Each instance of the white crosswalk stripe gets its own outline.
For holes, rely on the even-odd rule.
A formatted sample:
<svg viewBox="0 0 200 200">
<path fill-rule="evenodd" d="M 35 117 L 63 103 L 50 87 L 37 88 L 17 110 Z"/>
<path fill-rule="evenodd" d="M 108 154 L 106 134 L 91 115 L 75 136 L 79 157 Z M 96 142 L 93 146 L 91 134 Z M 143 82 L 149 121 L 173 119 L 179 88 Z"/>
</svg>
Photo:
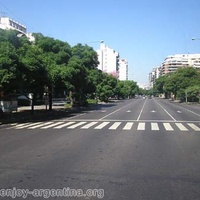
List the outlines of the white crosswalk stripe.
<svg viewBox="0 0 200 200">
<path fill-rule="evenodd" d="M 200 124 L 189 122 L 128 122 L 120 121 L 122 122 L 108 121 L 49 121 L 47 122 L 32 122 L 17 124 L 12 124 L 11 127 L 6 128 L 8 129 L 24 129 L 33 130 L 38 128 L 41 129 L 50 129 L 48 128 L 57 129 L 64 129 L 62 128 L 71 129 L 79 128 L 82 129 L 92 129 L 99 130 L 105 128 L 109 130 L 114 130 L 133 131 L 137 130 L 139 131 L 143 131 L 147 130 L 156 131 L 159 133 L 160 131 L 164 130 L 168 132 L 171 131 L 171 132 L 182 131 L 193 131 L 197 132 L 200 131 Z"/>
<path fill-rule="evenodd" d="M 196 131 L 200 131 L 200 128 L 194 124 L 190 123 L 187 124 L 192 128 L 192 129 Z"/>
<path fill-rule="evenodd" d="M 111 130 L 116 130 L 121 123 L 122 122 L 116 122 L 110 127 L 108 128 Z"/>
<path fill-rule="evenodd" d="M 40 128 L 42 129 L 46 129 L 51 128 L 60 124 L 63 124 L 65 122 L 57 122 L 53 124 L 51 124 Z"/>
<path fill-rule="evenodd" d="M 151 130 L 157 130 L 155 131 L 159 130 L 158 123 L 151 123 Z"/>
<path fill-rule="evenodd" d="M 131 130 L 132 127 L 134 123 L 132 122 L 127 122 L 123 129 L 124 130 Z"/>
<path fill-rule="evenodd" d="M 80 128 L 83 129 L 88 129 L 98 123 L 99 122 L 90 122 L 89 124 L 85 125 L 82 127 Z"/>
<path fill-rule="evenodd" d="M 15 127 L 21 127 L 29 124 L 31 123 L 24 123 L 20 124 L 14 124 Z"/>
<path fill-rule="evenodd" d="M 182 131 L 188 131 L 188 129 L 181 123 L 175 123 L 178 128 Z"/>
<path fill-rule="evenodd" d="M 54 122 L 45 122 L 47 123 L 42 123 L 41 125 L 41 123 L 38 125 L 32 126 L 27 128 L 30 129 L 35 129 L 43 126 L 46 125 L 52 124 Z"/>
<path fill-rule="evenodd" d="M 75 123 L 76 122 L 68 122 L 63 124 L 62 124 L 58 126 L 53 127 L 53 129 L 60 129 L 66 127 Z"/>
<path fill-rule="evenodd" d="M 25 123 L 25 124 L 21 126 L 17 126 L 16 129 L 22 129 L 30 127 L 36 125 L 43 123 L 41 122 L 36 122 L 34 123 Z"/>
<path fill-rule="evenodd" d="M 103 128 L 111 122 L 104 122 L 99 125 L 94 128 L 96 129 L 102 129 Z"/>
<path fill-rule="evenodd" d="M 87 122 L 80 122 L 74 125 L 69 126 L 68 129 L 73 129 L 86 123 Z"/>
<path fill-rule="evenodd" d="M 145 130 L 145 123 L 139 123 L 137 129 L 138 130 Z"/>
<path fill-rule="evenodd" d="M 163 123 L 163 125 L 166 131 L 174 131 L 174 130 L 170 124 L 171 123 Z"/>
</svg>

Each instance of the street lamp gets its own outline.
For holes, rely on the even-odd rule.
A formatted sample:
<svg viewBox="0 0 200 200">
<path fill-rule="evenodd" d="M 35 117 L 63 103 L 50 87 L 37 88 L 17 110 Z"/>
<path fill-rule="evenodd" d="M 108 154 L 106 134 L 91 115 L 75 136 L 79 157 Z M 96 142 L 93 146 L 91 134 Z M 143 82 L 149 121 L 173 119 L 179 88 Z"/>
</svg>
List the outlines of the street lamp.
<svg viewBox="0 0 200 200">
<path fill-rule="evenodd" d="M 96 40 L 98 41 L 94 41 L 86 42 L 86 44 L 93 43 L 103 43 L 105 41 L 101 40 Z"/>
<path fill-rule="evenodd" d="M 193 42 L 195 40 L 200 40 L 200 38 L 192 38 Z"/>
</svg>

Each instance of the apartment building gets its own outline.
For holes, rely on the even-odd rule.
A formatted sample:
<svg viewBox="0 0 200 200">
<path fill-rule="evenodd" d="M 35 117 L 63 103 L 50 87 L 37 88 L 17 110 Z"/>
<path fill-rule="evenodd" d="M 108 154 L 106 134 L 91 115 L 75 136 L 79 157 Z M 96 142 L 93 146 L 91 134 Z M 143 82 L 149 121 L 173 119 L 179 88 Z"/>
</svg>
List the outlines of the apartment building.
<svg viewBox="0 0 200 200">
<path fill-rule="evenodd" d="M 178 68 L 189 67 L 199 68 L 200 70 L 200 54 L 173 54 L 175 55 L 170 55 L 166 57 L 162 64 L 158 67 L 157 68 L 153 68 L 151 72 L 149 74 L 149 84 L 152 88 L 155 81 L 159 76 L 163 76 L 166 74 L 175 72 Z"/>
<path fill-rule="evenodd" d="M 119 53 L 114 50 L 106 45 L 105 46 L 104 42 L 101 42 L 100 47 L 101 48 L 97 50 L 98 58 L 99 62 L 98 69 L 105 72 L 109 74 L 111 74 L 117 78 L 119 77 Z"/>
<path fill-rule="evenodd" d="M 0 29 L 9 30 L 15 30 L 19 32 L 19 36 L 25 35 L 32 43 L 33 41 L 34 43 L 35 39 L 32 35 L 31 33 L 27 33 L 27 29 L 26 26 L 25 26 L 14 20 L 8 17 L 0 17 Z"/>
<path fill-rule="evenodd" d="M 27 29 L 26 26 L 23 25 L 15 21 L 8 17 L 0 17 L 0 27 L 1 29 L 5 29 L 9 30 L 11 29 L 16 30 L 21 33 L 25 34 L 27 33 Z"/>
<path fill-rule="evenodd" d="M 161 75 L 164 75 L 168 73 L 174 72 L 180 67 L 189 67 L 200 68 L 200 54 L 174 54 L 176 55 L 171 55 L 167 57 L 161 65 Z"/>
<path fill-rule="evenodd" d="M 161 69 L 160 65 L 159 67 L 153 68 L 151 72 L 149 74 L 149 87 L 152 88 L 154 84 L 156 79 L 159 78 L 159 77 L 161 74 L 160 75 Z"/>
<path fill-rule="evenodd" d="M 119 80 L 128 80 L 128 64 L 127 60 L 123 59 L 119 59 Z"/>
</svg>

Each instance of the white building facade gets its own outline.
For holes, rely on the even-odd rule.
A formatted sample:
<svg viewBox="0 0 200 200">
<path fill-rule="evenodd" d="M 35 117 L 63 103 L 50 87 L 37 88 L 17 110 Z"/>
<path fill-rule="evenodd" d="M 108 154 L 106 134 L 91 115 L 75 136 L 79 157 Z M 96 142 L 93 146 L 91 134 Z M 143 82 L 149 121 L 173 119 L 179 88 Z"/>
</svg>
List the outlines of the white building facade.
<svg viewBox="0 0 200 200">
<path fill-rule="evenodd" d="M 152 69 L 152 72 L 149 73 L 149 84 L 152 88 L 155 81 L 159 76 L 163 76 L 166 74 L 175 72 L 178 68 L 191 67 L 197 68 L 200 69 L 200 54 L 173 54 L 175 55 L 171 55 L 167 56 L 163 62 L 159 67 L 155 68 Z"/>
<path fill-rule="evenodd" d="M 153 68 L 152 70 L 149 74 L 149 84 L 150 88 L 152 88 L 154 84 L 156 79 L 159 78 L 159 77 L 161 74 L 160 75 L 161 67 L 155 67 L 157 68 Z"/>
<path fill-rule="evenodd" d="M 24 35 L 29 38 L 30 41 L 34 42 L 35 40 L 35 39 L 32 35 L 31 33 L 27 33 L 27 29 L 26 26 L 23 25 L 16 21 L 15 21 L 12 19 L 8 17 L 0 17 L 0 29 L 9 30 L 15 30 L 19 32 L 20 35 L 21 33 L 21 36 Z"/>
<path fill-rule="evenodd" d="M 200 70 L 200 54 L 174 54 L 176 55 L 171 55 L 167 57 L 164 61 L 161 66 L 161 75 L 164 75 L 168 73 L 175 72 L 178 68 L 183 67 L 190 67 L 199 68 Z"/>
<path fill-rule="evenodd" d="M 97 50 L 98 58 L 99 62 L 98 69 L 109 74 L 111 74 L 117 78 L 119 77 L 119 53 L 114 50 L 111 48 L 107 46 L 102 42 L 101 41 L 100 47 L 101 48 Z"/>
<path fill-rule="evenodd" d="M 9 29 L 16 30 L 21 33 L 25 34 L 27 33 L 27 29 L 26 26 L 23 25 L 15 21 L 8 17 L 0 17 L 0 28 L 3 29 L 11 30 Z"/>
<path fill-rule="evenodd" d="M 119 80 L 128 80 L 128 64 L 127 60 L 123 59 L 120 59 L 119 62 Z"/>
</svg>

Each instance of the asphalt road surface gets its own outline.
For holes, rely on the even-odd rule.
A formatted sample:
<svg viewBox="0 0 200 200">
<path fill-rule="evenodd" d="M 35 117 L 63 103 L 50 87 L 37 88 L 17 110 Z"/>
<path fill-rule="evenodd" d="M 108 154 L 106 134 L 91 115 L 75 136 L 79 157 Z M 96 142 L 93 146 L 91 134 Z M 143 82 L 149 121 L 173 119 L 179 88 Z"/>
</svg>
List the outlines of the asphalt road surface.
<svg viewBox="0 0 200 200">
<path fill-rule="evenodd" d="M 154 98 L 150 99 L 136 98 L 102 105 L 93 110 L 73 114 L 68 117 L 57 120 L 9 124 L 0 126 L 0 199 L 12 199 L 17 196 L 22 199 L 22 189 L 28 191 L 25 199 L 95 199 L 118 200 L 200 200 L 200 106 L 181 104 L 162 99 Z"/>
</svg>

